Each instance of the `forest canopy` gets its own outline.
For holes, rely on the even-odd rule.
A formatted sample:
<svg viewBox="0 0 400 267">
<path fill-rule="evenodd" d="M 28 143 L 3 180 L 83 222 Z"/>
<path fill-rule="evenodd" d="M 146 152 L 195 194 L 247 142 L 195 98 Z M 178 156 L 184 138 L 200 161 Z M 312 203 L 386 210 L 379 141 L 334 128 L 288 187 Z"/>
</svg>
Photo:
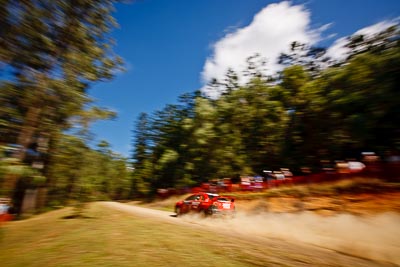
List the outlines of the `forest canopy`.
<svg viewBox="0 0 400 267">
<path fill-rule="evenodd" d="M 295 42 L 291 45 L 290 53 L 281 55 L 278 62 L 285 66 L 282 71 L 271 76 L 263 76 L 263 64 L 251 64 L 264 61 L 257 54 L 248 59 L 248 69 L 243 73 L 235 73 L 232 69 L 228 70 L 224 79 L 210 82 L 209 87 L 220 92 L 218 97 L 211 98 L 198 91 L 182 95 L 178 100 L 178 104 L 171 104 L 152 114 L 141 113 L 136 122 L 133 159 L 135 171 L 134 176 L 135 181 L 152 189 L 158 188 L 191 186 L 210 179 L 227 177 L 234 178 L 243 175 L 261 175 L 264 169 L 277 170 L 282 167 L 289 168 L 298 173 L 303 166 L 315 171 L 320 171 L 322 161 L 358 159 L 363 151 L 373 151 L 381 155 L 398 151 L 400 147 L 400 113 L 399 68 L 400 64 L 399 29 L 397 25 L 375 35 L 360 35 L 348 37 L 346 46 L 349 51 L 344 60 L 338 61 L 327 57 L 325 48 L 313 47 Z M 239 83 L 239 76 L 247 76 L 246 83 Z"/>
</svg>

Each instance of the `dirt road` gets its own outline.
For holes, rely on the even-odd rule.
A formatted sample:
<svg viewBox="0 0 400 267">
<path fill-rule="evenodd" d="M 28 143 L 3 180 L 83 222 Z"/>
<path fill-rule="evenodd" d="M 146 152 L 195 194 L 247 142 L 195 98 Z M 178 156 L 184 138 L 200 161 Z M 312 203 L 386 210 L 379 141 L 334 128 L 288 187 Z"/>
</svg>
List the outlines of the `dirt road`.
<svg viewBox="0 0 400 267">
<path fill-rule="evenodd" d="M 264 246 L 269 249 L 290 251 L 309 259 L 315 259 L 315 266 L 400 266 L 400 215 L 396 213 L 389 213 L 368 217 L 360 217 L 343 214 L 331 217 L 323 217 L 312 213 L 280 214 L 265 213 L 251 215 L 238 213 L 235 219 L 226 219 L 206 218 L 196 215 L 189 215 L 178 218 L 175 217 L 173 212 L 168 212 L 156 210 L 114 202 L 102 202 L 101 205 L 128 213 L 174 224 L 178 224 L 187 227 L 195 227 L 251 242 L 256 246 Z M 299 263 L 287 262 L 289 266 L 307 266 Z"/>
</svg>

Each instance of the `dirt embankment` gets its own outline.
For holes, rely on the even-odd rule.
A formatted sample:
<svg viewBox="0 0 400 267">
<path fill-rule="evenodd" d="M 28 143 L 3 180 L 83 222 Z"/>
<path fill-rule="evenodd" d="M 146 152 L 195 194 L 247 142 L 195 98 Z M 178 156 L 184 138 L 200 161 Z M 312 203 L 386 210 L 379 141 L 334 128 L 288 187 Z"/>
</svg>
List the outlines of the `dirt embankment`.
<svg viewBox="0 0 400 267">
<path fill-rule="evenodd" d="M 310 211 L 321 215 L 328 216 L 340 214 L 367 215 L 375 215 L 388 212 L 400 213 L 400 192 L 383 192 L 379 193 L 370 193 L 348 194 L 334 195 L 326 196 L 320 195 L 300 197 L 292 196 L 281 196 L 251 199 L 244 198 L 237 201 L 237 209 L 247 213 L 256 214 L 265 212 L 280 213 L 286 213 Z"/>
</svg>

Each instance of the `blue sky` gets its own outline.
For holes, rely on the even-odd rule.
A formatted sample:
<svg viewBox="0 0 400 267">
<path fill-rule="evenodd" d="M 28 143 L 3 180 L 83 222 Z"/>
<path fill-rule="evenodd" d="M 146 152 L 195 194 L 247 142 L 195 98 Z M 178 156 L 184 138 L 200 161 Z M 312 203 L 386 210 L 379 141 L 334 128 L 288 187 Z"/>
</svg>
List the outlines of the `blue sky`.
<svg viewBox="0 0 400 267">
<path fill-rule="evenodd" d="M 111 82 L 95 84 L 90 91 L 91 96 L 96 99 L 98 105 L 112 109 L 118 113 L 118 117 L 114 120 L 95 123 L 92 128 L 96 140 L 107 140 L 113 150 L 125 156 L 130 156 L 134 124 L 140 112 L 152 113 L 163 108 L 167 104 L 175 103 L 179 95 L 202 88 L 210 77 L 220 77 L 230 66 L 239 72 L 244 57 L 251 56 L 256 50 L 272 62 L 275 54 L 287 48 L 287 42 L 296 40 L 331 47 L 331 55 L 340 57 L 341 39 L 362 29 L 364 33 L 374 32 L 398 20 L 400 15 L 400 0 L 323 0 L 293 1 L 289 2 L 260 0 L 140 0 L 129 4 L 117 4 L 114 16 L 120 25 L 112 34 L 117 43 L 113 50 L 125 60 L 126 72 L 118 74 Z M 269 69 L 273 72 L 279 66 L 271 65 Z"/>
</svg>

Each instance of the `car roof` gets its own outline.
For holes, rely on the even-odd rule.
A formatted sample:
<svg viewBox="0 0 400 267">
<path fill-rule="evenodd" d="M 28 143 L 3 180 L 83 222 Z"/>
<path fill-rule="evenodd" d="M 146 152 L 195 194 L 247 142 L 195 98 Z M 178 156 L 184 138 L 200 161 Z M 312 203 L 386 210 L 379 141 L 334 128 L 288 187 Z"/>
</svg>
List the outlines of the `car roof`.
<svg viewBox="0 0 400 267">
<path fill-rule="evenodd" d="M 219 196 L 219 194 L 215 193 L 202 192 L 198 194 L 207 194 L 208 196 L 215 197 Z"/>
</svg>

